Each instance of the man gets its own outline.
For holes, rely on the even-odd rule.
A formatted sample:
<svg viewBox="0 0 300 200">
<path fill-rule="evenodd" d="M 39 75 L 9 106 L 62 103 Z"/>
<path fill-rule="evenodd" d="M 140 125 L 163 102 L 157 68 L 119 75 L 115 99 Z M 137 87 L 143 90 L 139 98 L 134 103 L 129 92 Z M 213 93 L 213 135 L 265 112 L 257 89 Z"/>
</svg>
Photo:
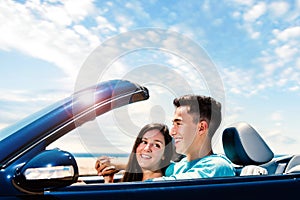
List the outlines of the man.
<svg viewBox="0 0 300 200">
<path fill-rule="evenodd" d="M 177 153 L 185 155 L 183 159 L 178 162 L 174 162 L 167 168 L 166 175 L 159 178 L 151 179 L 152 181 L 163 180 L 171 180 L 184 179 L 229 176 L 234 176 L 235 174 L 233 164 L 223 155 L 214 154 L 212 150 L 211 141 L 214 134 L 218 128 L 221 122 L 221 104 L 210 97 L 194 95 L 186 95 L 179 98 L 174 99 L 173 103 L 175 107 L 175 111 L 173 119 L 173 126 L 170 132 L 171 135 L 174 139 L 175 148 Z"/>
</svg>

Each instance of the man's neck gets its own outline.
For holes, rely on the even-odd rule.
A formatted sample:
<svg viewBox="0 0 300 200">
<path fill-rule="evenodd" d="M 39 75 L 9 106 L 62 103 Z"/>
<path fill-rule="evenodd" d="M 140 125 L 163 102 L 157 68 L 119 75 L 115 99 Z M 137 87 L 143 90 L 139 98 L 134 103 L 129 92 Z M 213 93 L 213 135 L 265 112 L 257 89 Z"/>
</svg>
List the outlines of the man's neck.
<svg viewBox="0 0 300 200">
<path fill-rule="evenodd" d="M 194 150 L 192 150 L 188 153 L 186 155 L 187 161 L 190 161 L 202 158 L 209 155 L 213 154 L 213 152 L 211 146 L 212 145 L 202 145 L 202 147 L 200 149 L 198 148 Z"/>
</svg>

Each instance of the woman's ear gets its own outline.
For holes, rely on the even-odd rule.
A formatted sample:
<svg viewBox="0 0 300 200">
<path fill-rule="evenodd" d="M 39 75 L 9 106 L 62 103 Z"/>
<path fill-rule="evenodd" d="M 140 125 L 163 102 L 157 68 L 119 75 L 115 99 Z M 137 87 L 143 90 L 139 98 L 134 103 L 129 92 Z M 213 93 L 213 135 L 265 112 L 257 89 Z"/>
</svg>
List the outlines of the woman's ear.
<svg viewBox="0 0 300 200">
<path fill-rule="evenodd" d="M 206 133 L 208 129 L 208 125 L 206 121 L 202 120 L 203 121 L 198 122 L 198 127 L 197 125 L 198 131 L 198 133 L 201 134 Z"/>
</svg>

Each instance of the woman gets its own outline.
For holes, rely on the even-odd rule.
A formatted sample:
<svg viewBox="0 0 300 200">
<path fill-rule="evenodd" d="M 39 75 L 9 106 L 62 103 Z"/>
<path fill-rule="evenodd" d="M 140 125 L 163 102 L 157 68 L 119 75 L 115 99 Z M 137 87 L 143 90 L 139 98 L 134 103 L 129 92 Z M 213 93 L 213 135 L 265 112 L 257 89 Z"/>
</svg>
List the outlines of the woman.
<svg viewBox="0 0 300 200">
<path fill-rule="evenodd" d="M 134 144 L 122 179 L 121 178 L 121 182 L 140 181 L 144 181 L 148 179 L 159 177 L 163 176 L 167 167 L 170 163 L 174 152 L 172 141 L 172 137 L 169 135 L 169 131 L 167 126 L 163 124 L 157 123 L 152 123 L 144 126 L 140 131 L 136 139 Z M 105 182 L 113 182 L 114 173 L 118 170 L 114 170 L 114 166 L 110 166 L 110 162 L 106 160 L 107 161 L 102 163 L 106 167 L 102 167 L 101 173 L 104 177 Z M 98 171 L 101 163 L 99 159 L 96 164 L 96 168 Z M 107 172 L 111 171 L 111 174 L 107 173 Z"/>
</svg>

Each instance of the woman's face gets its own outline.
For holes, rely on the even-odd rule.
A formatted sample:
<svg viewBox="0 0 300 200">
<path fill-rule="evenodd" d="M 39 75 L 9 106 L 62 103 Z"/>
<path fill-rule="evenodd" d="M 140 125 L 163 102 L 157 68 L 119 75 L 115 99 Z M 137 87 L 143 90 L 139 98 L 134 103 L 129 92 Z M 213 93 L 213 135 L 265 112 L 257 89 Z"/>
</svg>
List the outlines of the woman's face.
<svg viewBox="0 0 300 200">
<path fill-rule="evenodd" d="M 142 169 L 147 170 L 155 171 L 159 169 L 160 169 L 160 163 L 163 158 L 165 146 L 165 142 L 163 134 L 159 131 L 159 130 L 156 129 L 148 131 L 142 136 L 142 141 L 138 146 L 136 150 L 136 157 L 139 164 Z"/>
</svg>

